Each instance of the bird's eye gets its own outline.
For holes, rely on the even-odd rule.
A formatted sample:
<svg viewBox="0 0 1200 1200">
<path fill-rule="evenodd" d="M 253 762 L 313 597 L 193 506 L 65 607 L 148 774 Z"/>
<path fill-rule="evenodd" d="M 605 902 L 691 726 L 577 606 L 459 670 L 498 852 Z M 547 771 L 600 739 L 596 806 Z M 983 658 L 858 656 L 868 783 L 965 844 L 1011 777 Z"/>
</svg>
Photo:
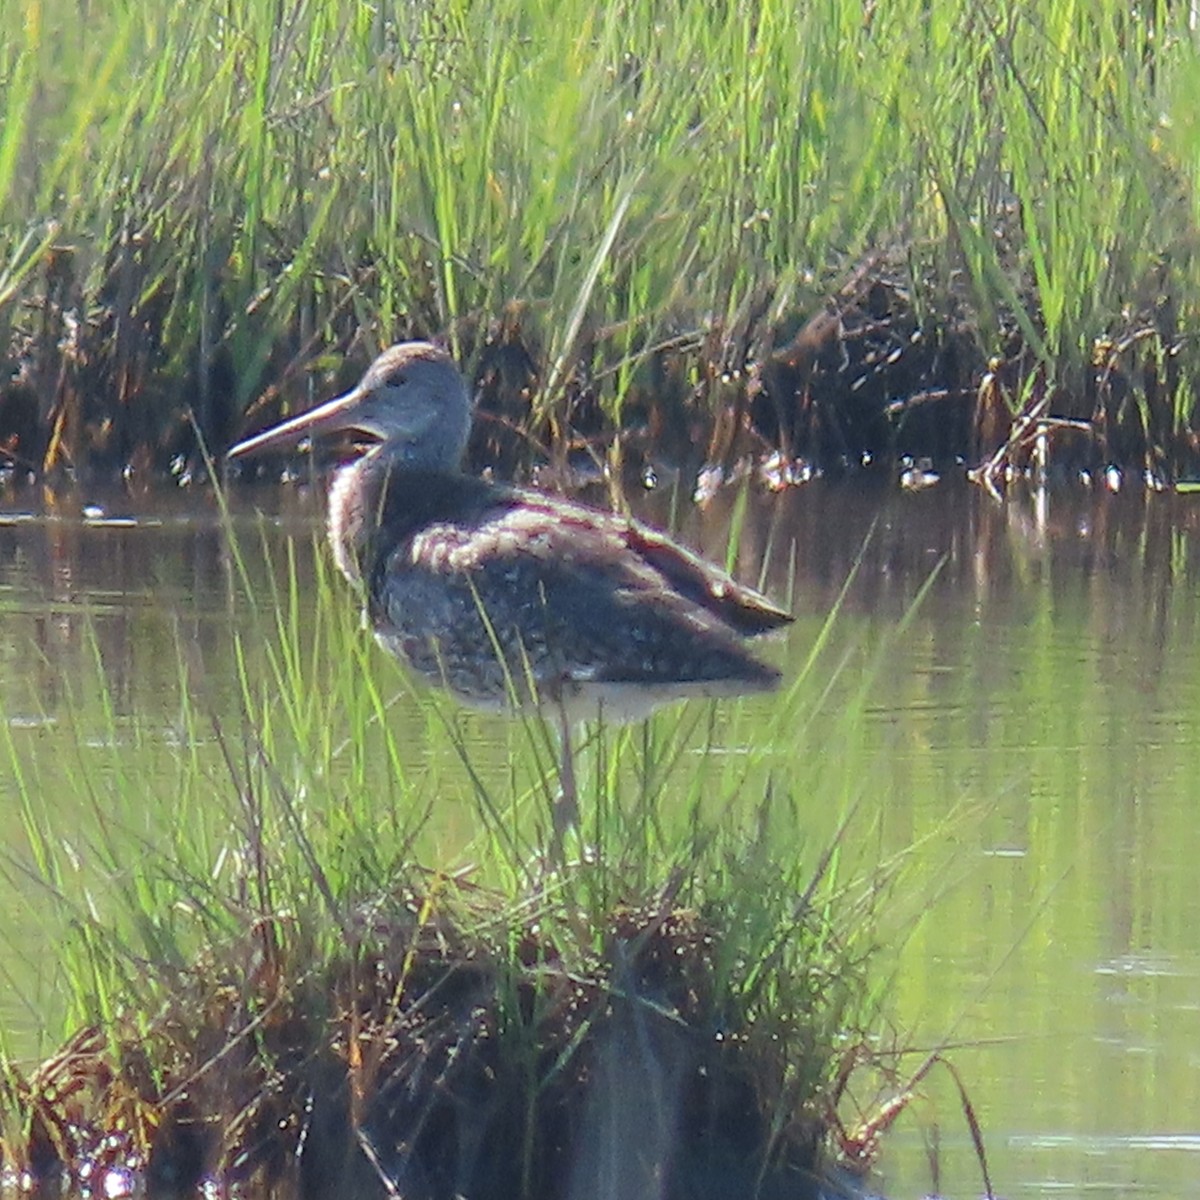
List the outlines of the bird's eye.
<svg viewBox="0 0 1200 1200">
<path fill-rule="evenodd" d="M 400 387 L 404 385 L 406 381 L 406 375 L 402 372 L 396 372 L 388 376 L 385 381 L 385 386 L 392 387 Z"/>
</svg>

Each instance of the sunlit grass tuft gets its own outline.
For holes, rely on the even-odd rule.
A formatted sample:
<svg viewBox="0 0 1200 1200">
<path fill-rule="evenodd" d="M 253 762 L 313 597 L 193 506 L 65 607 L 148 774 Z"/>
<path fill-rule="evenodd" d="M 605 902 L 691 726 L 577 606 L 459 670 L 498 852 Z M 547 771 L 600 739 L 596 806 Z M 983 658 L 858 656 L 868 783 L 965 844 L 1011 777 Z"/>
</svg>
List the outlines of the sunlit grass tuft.
<svg viewBox="0 0 1200 1200">
<path fill-rule="evenodd" d="M 66 707 L 90 747 L 74 764 L 54 764 L 56 782 L 87 801 L 75 828 L 59 825 L 40 772 L 7 733 L 5 753 L 17 776 L 31 858 L 8 854 L 4 870 L 32 877 L 64 934 L 54 945 L 69 1003 L 45 1041 L 97 1031 L 71 1062 L 86 1075 L 97 1036 L 124 1073 L 137 1044 L 136 1103 L 165 1127 L 180 1119 L 184 1094 L 216 1106 L 224 1165 L 241 1153 L 248 1113 L 266 1120 L 290 1102 L 273 1084 L 289 1055 L 336 1061 L 349 1073 L 351 1109 L 365 1114 L 388 1071 L 401 1013 L 462 970 L 493 998 L 502 1077 L 542 1081 L 531 1095 L 562 1096 L 606 1026 L 605 1007 L 633 1002 L 634 1029 L 651 1013 L 745 1063 L 765 1129 L 761 1165 L 786 1163 L 798 1144 L 836 1154 L 827 1137 L 849 1055 L 867 1054 L 882 997 L 865 973 L 898 863 L 879 864 L 859 804 L 878 776 L 861 743 L 871 668 L 830 662 L 824 648 L 836 606 L 805 664 L 779 697 L 742 704 L 691 703 L 626 729 L 591 729 L 576 750 L 582 819 L 562 861 L 549 855 L 557 787 L 555 746 L 537 719 L 512 720 L 480 739 L 482 718 L 411 685 L 363 631 L 355 602 L 319 547 L 293 545 L 270 568 L 271 587 L 253 590 L 245 557 L 267 553 L 268 540 L 230 528 L 231 577 L 247 589 L 246 619 L 228 631 L 239 678 L 237 704 L 218 711 L 200 652 L 180 639 L 178 712 L 172 744 L 153 749 L 154 733 L 118 713 L 107 694 L 71 696 Z M 32 1077 L 16 1071 L 16 1107 L 27 1118 Z M 130 741 L 167 761 L 152 781 Z M 814 720 L 838 694 L 838 717 L 816 740 Z M 543 1134 L 530 1133 L 524 1153 L 534 1156 Z M 116 1119 L 110 1091 L 100 1120 Z"/>
</svg>

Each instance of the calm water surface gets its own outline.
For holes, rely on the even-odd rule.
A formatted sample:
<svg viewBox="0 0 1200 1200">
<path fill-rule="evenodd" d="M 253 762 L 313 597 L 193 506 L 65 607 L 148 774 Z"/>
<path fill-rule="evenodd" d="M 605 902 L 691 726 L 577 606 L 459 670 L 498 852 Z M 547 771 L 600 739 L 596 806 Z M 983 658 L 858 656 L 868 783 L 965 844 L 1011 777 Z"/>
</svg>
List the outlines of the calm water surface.
<svg viewBox="0 0 1200 1200">
<path fill-rule="evenodd" d="M 881 856 L 913 847 L 878 968 L 890 978 L 896 1042 L 946 1048 L 984 1129 L 993 1180 L 1002 1196 L 1180 1196 L 1200 1189 L 1200 842 L 1195 813 L 1200 760 L 1200 497 L 1067 495 L 994 504 L 974 490 L 939 487 L 914 495 L 818 485 L 763 500 L 747 523 L 739 549 L 739 573 L 793 599 L 799 618 L 785 653 L 796 670 L 849 578 L 827 657 L 843 664 L 847 691 L 870 677 L 865 736 L 875 764 L 860 797 Z M 101 495 L 88 502 L 27 494 L 0 501 L 0 715 L 10 744 L 0 763 L 23 763 L 24 789 L 85 843 L 98 806 L 86 786 L 125 738 L 169 797 L 186 704 L 233 712 L 237 689 L 229 632 L 249 617 L 212 498 L 200 492 L 141 500 Z M 44 893 L 27 878 L 19 782 L 0 774 L 0 811 L 9 834 L 1 875 L 8 947 L 0 972 L 0 1020 L 14 1044 L 36 1052 L 38 1031 L 56 1007 L 56 966 L 45 940 L 56 935 Z M 889 1194 L 973 1196 L 983 1191 L 951 1072 L 935 1067 L 889 1138 L 881 1185 Z M 244 548 L 262 545 L 277 564 L 291 542 L 302 579 L 311 574 L 319 504 L 310 492 L 235 495 L 234 524 Z M 728 497 L 704 513 L 690 512 L 677 524 L 685 541 L 724 559 Z M 270 594 L 261 555 L 246 553 L 254 588 Z M 647 516 L 668 522 L 669 497 L 648 496 Z M 482 721 L 480 755 L 503 754 Z M 812 813 L 813 826 L 828 831 L 832 814 Z M 916 612 L 912 604 L 942 564 Z"/>
</svg>

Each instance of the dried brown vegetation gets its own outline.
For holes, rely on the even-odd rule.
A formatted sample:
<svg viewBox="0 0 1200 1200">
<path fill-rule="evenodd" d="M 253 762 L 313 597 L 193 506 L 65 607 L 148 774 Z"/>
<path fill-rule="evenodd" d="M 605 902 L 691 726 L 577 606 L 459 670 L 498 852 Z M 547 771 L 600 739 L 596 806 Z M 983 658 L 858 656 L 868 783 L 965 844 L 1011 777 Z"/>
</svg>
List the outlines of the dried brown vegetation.
<svg viewBox="0 0 1200 1200">
<path fill-rule="evenodd" d="M 580 345 L 556 403 L 547 408 L 541 395 L 548 369 L 535 316 L 517 304 L 490 323 L 462 325 L 457 334 L 473 372 L 480 413 L 471 448 L 472 461 L 509 477 L 585 454 L 599 464 L 619 442 L 622 464 L 633 474 L 664 464 L 695 471 L 706 465 L 726 472 L 772 453 L 823 473 L 916 462 L 981 470 L 1028 469 L 1047 449 L 1060 471 L 1096 471 L 1115 463 L 1167 478 L 1200 469 L 1200 436 L 1180 414 L 1182 322 L 1168 294 L 1158 293 L 1095 340 L 1090 359 L 1052 385 L 1014 322 L 1003 339 L 1004 353 L 988 357 L 969 299 L 914 277 L 900 251 L 864 258 L 835 293 L 809 313 L 772 319 L 773 296 L 765 291 L 730 323 L 719 322 L 636 348 L 637 367 L 618 411 L 607 394 L 620 359 L 616 331 L 598 331 Z M 129 473 L 151 478 L 194 469 L 196 432 L 219 451 L 244 424 L 232 405 L 231 361 L 218 350 L 207 357 L 204 379 L 193 370 L 182 378 L 163 360 L 161 323 L 170 297 L 144 298 L 137 312 L 83 299 L 73 272 L 71 253 L 50 257 L 37 319 L 8 350 L 9 382 L 0 387 L 0 453 L 15 473 Z M 302 363 L 317 347 L 273 350 L 280 380 L 252 406 L 256 425 L 274 409 L 303 407 L 308 388 L 331 389 L 362 366 L 375 348 L 346 322 L 337 350 L 348 358 L 335 380 L 324 370 L 315 381 Z"/>
<path fill-rule="evenodd" d="M 655 1194 L 672 1197 L 804 1196 L 835 1187 L 825 1168 L 830 1116 L 814 1097 L 813 1080 L 832 1074 L 831 1052 L 805 1023 L 812 1014 L 747 1005 L 734 988 L 720 934 L 713 922 L 686 908 L 613 908 L 583 969 L 569 966 L 535 920 L 497 937 L 464 932 L 430 896 L 408 895 L 360 926 L 357 947 L 329 968 L 294 975 L 304 957 L 298 931 L 265 923 L 234 956 L 201 964 L 189 974 L 146 1032 L 85 1030 L 29 1076 L 9 1075 L 6 1163 L 25 1171 L 35 1194 L 49 1195 L 105 1179 L 143 1179 L 150 1195 L 191 1195 L 203 1179 L 258 1195 L 542 1198 Z M 825 1004 L 848 980 L 816 977 L 801 991 Z M 459 895 L 477 909 L 489 897 Z"/>
</svg>

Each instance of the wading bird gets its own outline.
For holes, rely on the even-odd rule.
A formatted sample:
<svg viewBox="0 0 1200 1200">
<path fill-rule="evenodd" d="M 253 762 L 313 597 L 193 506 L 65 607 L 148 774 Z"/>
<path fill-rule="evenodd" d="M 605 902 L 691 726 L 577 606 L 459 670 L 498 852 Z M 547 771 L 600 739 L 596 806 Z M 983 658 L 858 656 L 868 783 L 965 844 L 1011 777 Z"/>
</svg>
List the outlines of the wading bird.
<svg viewBox="0 0 1200 1200">
<path fill-rule="evenodd" d="M 472 403 L 465 380 L 447 353 L 427 342 L 407 342 L 383 351 L 351 391 L 232 446 L 229 458 L 247 456 L 321 434 L 350 431 L 365 449 L 356 459 L 339 469 L 330 488 L 328 534 L 337 565 L 362 595 L 377 640 L 412 670 L 473 707 L 537 709 L 558 720 L 563 737 L 562 788 L 573 811 L 574 801 L 568 734 L 572 723 L 597 717 L 616 722 L 641 718 L 663 703 L 698 696 L 729 696 L 769 690 L 779 684 L 780 672 L 751 655 L 744 641 L 792 621 L 790 614 L 668 538 L 630 519 L 528 489 L 495 484 L 462 473 L 460 466 L 470 431 Z"/>
</svg>

